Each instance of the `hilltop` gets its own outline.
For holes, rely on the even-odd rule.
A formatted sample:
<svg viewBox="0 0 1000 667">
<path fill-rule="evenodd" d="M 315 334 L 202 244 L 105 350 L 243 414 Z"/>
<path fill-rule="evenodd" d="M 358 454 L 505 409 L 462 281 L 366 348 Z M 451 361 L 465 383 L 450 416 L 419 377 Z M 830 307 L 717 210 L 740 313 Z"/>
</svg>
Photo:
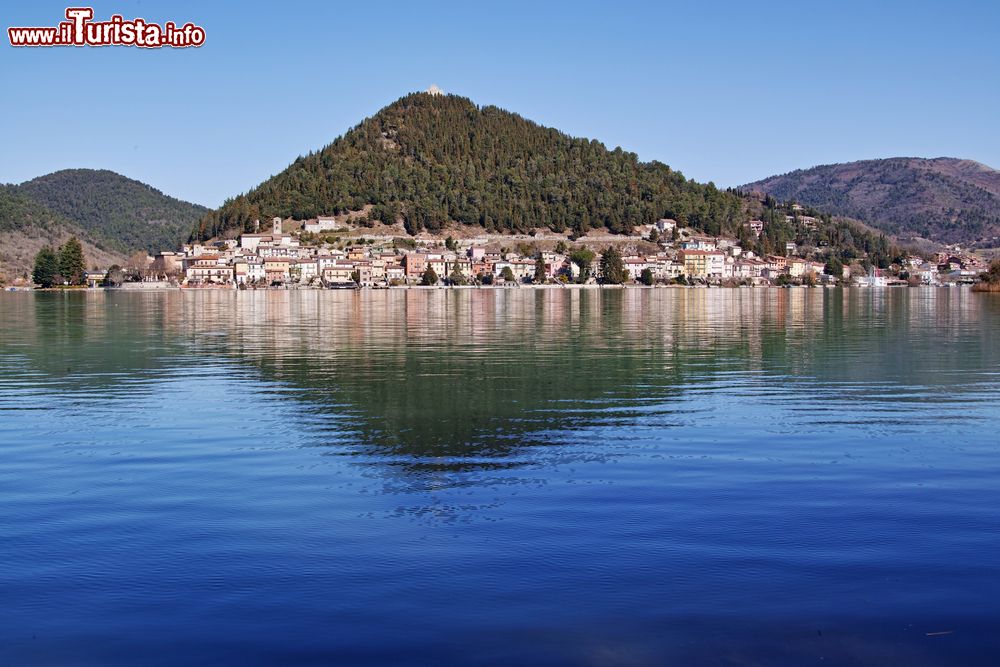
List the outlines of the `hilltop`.
<svg viewBox="0 0 1000 667">
<path fill-rule="evenodd" d="M 734 232 L 745 218 L 745 202 L 739 195 L 688 180 L 680 173 L 659 162 L 640 162 L 635 154 L 618 148 L 610 150 L 596 140 L 575 138 L 494 106 L 478 107 L 467 98 L 451 95 L 414 93 L 397 100 L 318 151 L 299 158 L 285 170 L 246 193 L 233 198 L 201 220 L 191 237 L 201 240 L 253 230 L 255 221 L 276 217 L 302 219 L 364 211 L 363 220 L 393 224 L 402 222 L 409 233 L 442 230 L 449 222 L 477 227 L 493 233 L 521 233 L 539 228 L 583 234 L 594 228 L 620 233 L 667 216 L 710 233 Z"/>
<path fill-rule="evenodd" d="M 123 254 L 142 249 L 152 252 L 164 249 L 176 249 L 185 240 L 196 221 L 207 212 L 207 208 L 168 196 L 149 185 L 107 170 L 79 169 L 67 169 L 48 174 L 23 183 L 15 188 L 16 192 L 74 223 L 85 233 L 110 251 Z"/>
<path fill-rule="evenodd" d="M 766 193 L 782 200 L 793 200 L 834 214 L 860 219 L 880 230 L 903 240 L 921 238 L 945 244 L 957 243 L 987 247 L 1000 246 L 1000 172 L 977 162 L 952 158 L 923 159 L 903 157 L 819 166 L 768 178 L 743 186 L 744 190 Z"/>
</svg>

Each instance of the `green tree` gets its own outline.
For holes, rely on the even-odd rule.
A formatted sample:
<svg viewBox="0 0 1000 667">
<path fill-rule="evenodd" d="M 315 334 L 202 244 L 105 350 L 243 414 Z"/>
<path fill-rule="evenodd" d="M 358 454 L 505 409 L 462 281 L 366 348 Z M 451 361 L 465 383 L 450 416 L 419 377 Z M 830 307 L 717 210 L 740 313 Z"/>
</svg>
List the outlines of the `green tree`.
<svg viewBox="0 0 1000 667">
<path fill-rule="evenodd" d="M 836 255 L 832 255 L 825 264 L 824 273 L 839 278 L 843 276 L 843 264 L 840 258 Z"/>
<path fill-rule="evenodd" d="M 457 243 L 453 237 L 448 236 L 445 241 L 445 245 L 448 250 L 453 251 L 457 251 Z"/>
<path fill-rule="evenodd" d="M 59 272 L 67 282 L 72 285 L 82 285 L 85 281 L 85 260 L 81 243 L 75 236 L 69 239 L 64 245 L 60 247 L 58 260 Z"/>
<path fill-rule="evenodd" d="M 516 280 L 515 276 L 513 272 L 509 266 L 504 266 L 501 272 L 501 276 L 505 281 L 510 282 L 515 282 Z"/>
<path fill-rule="evenodd" d="M 546 265 L 540 253 L 536 258 L 534 276 L 534 283 L 541 284 L 546 281 Z"/>
<path fill-rule="evenodd" d="M 658 229 L 654 227 L 650 232 L 648 240 L 653 243 L 658 243 L 660 239 L 660 235 Z"/>
<path fill-rule="evenodd" d="M 592 264 L 595 257 L 594 252 L 586 248 L 579 248 L 570 253 L 570 261 L 579 268 L 579 283 L 585 283 L 590 277 Z"/>
<path fill-rule="evenodd" d="M 449 276 L 449 280 L 450 284 L 455 285 L 463 285 L 467 284 L 466 278 L 456 266 L 456 267 Z"/>
<path fill-rule="evenodd" d="M 44 246 L 35 256 L 32 276 L 33 282 L 44 288 L 48 288 L 53 286 L 59 273 L 59 260 L 55 251 L 49 246 Z"/>
<path fill-rule="evenodd" d="M 650 286 L 654 284 L 654 278 L 652 270 L 647 267 L 642 270 L 640 277 L 640 282 L 645 285 Z"/>
<path fill-rule="evenodd" d="M 428 266 L 422 275 L 421 282 L 422 285 L 428 286 L 437 284 L 438 280 L 438 277 L 435 271 L 429 266 Z"/>
<path fill-rule="evenodd" d="M 621 254 L 614 246 L 608 246 L 602 254 L 600 267 L 602 279 L 605 284 L 621 284 L 625 282 L 627 278 L 627 274 Z"/>
</svg>

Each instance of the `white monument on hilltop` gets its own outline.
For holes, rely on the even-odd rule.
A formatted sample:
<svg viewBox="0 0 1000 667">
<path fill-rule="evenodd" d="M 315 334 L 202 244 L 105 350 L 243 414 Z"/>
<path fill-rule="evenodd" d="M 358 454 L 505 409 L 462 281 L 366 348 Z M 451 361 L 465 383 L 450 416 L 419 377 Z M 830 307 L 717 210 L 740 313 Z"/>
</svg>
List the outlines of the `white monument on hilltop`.
<svg viewBox="0 0 1000 667">
<path fill-rule="evenodd" d="M 431 95 L 436 96 L 444 95 L 445 93 L 442 89 L 435 84 L 432 84 L 426 91 L 426 93 Z"/>
</svg>

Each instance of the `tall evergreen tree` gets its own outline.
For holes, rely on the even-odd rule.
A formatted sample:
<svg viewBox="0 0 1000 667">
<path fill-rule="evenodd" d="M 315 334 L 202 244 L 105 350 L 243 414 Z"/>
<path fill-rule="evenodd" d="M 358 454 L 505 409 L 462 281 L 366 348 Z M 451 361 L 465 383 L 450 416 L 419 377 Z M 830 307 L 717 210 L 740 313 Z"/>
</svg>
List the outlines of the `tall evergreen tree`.
<svg viewBox="0 0 1000 667">
<path fill-rule="evenodd" d="M 60 247 L 58 260 L 59 272 L 66 281 L 72 285 L 80 285 L 84 284 L 85 276 L 85 261 L 82 246 L 79 240 L 74 235 Z"/>
<path fill-rule="evenodd" d="M 44 288 L 48 288 L 53 286 L 59 273 L 59 260 L 55 251 L 49 246 L 44 246 L 35 256 L 32 276 L 33 282 Z"/>
<path fill-rule="evenodd" d="M 608 246 L 602 254 L 600 266 L 601 268 L 602 282 L 609 284 L 623 284 L 627 278 L 627 274 L 620 251 L 612 246 Z"/>
<path fill-rule="evenodd" d="M 546 265 L 540 253 L 536 258 L 535 264 L 534 281 L 537 284 L 545 283 L 546 277 Z"/>
</svg>

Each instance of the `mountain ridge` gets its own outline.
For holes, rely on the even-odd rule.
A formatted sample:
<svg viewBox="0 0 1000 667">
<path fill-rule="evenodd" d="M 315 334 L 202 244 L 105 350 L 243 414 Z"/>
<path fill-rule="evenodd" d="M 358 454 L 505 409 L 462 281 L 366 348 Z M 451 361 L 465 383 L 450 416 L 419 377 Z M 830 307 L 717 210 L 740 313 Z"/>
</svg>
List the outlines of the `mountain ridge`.
<svg viewBox="0 0 1000 667">
<path fill-rule="evenodd" d="M 792 200 L 839 215 L 860 219 L 880 230 L 904 240 L 921 238 L 944 244 L 957 243 L 987 247 L 1000 245 L 1000 171 L 973 160 L 947 157 L 928 158 L 894 157 L 815 166 L 769 177 L 742 186 L 741 190 L 765 193 L 783 200 Z"/>
</svg>

